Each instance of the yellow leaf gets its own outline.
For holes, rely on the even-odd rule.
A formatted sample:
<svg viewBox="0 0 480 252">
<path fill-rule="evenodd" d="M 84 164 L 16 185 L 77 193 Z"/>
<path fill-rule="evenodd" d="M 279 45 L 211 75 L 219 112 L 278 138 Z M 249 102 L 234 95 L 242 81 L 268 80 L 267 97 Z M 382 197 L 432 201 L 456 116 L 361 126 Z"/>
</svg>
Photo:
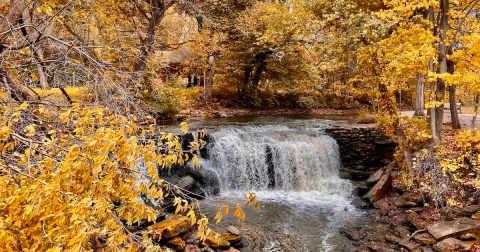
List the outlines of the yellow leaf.
<svg viewBox="0 0 480 252">
<path fill-rule="evenodd" d="M 35 135 L 35 125 L 31 124 L 31 125 L 25 127 L 24 132 L 25 132 L 27 137 L 31 137 Z"/>
</svg>

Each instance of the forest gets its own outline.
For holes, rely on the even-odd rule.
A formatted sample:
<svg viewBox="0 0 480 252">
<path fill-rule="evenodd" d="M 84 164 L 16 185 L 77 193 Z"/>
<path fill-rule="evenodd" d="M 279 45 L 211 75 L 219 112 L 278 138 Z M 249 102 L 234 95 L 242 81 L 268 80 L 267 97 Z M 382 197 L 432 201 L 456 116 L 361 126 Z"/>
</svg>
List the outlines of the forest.
<svg viewBox="0 0 480 252">
<path fill-rule="evenodd" d="M 319 115 L 331 113 L 354 117 L 356 125 L 375 124 L 396 146 L 388 171 L 394 170 L 394 179 L 407 192 L 422 195 L 425 206 L 431 205 L 441 217 L 444 210 L 480 205 L 480 133 L 476 122 L 480 97 L 480 4 L 477 0 L 116 0 L 0 0 L 0 251 L 170 251 L 223 251 L 219 244 L 230 237 L 215 231 L 215 226 L 228 216 L 255 219 L 255 212 L 246 217 L 246 210 L 262 208 L 261 199 L 248 187 L 242 201 L 224 202 L 211 217 L 203 213 L 196 194 L 165 178 L 165 170 L 182 169 L 188 164 L 199 169 L 205 161 L 200 153 L 208 145 L 209 131 L 190 127 L 189 121 L 249 114 L 268 115 Z M 157 225 L 169 215 L 165 212 L 172 213 L 181 227 L 172 228 L 182 234 L 193 227 L 196 241 L 212 250 L 187 250 L 183 240 L 166 228 Z M 165 130 L 165 126 L 178 121 L 179 132 Z M 476 232 L 476 244 L 467 251 L 479 251 L 480 234 Z M 480 219 L 480 206 L 474 218 Z M 144 169 L 138 169 L 140 160 Z"/>
</svg>

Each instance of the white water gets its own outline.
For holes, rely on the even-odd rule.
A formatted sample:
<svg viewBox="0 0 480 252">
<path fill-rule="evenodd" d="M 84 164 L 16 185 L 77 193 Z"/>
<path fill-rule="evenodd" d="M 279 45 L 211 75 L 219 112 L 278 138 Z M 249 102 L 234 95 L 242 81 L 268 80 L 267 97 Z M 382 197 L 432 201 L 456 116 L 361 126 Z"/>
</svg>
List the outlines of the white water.
<svg viewBox="0 0 480 252">
<path fill-rule="evenodd" d="M 244 127 L 229 127 L 221 128 L 212 133 L 215 143 L 210 148 L 210 160 L 203 160 L 203 168 L 215 171 L 219 178 L 222 194 L 252 191 L 269 198 L 277 198 L 283 201 L 290 197 L 301 197 L 303 202 L 307 203 L 318 198 L 336 200 L 349 197 L 352 191 L 352 187 L 349 181 L 343 180 L 338 177 L 338 172 L 340 165 L 338 146 L 335 140 L 328 136 L 323 134 L 318 130 L 302 130 L 292 129 L 285 126 L 248 126 Z M 269 150 L 271 154 L 269 159 L 266 155 Z"/>
<path fill-rule="evenodd" d="M 202 161 L 203 169 L 214 171 L 219 178 L 221 190 L 220 202 L 241 201 L 244 192 L 254 192 L 263 204 L 262 208 L 254 212 L 248 211 L 246 221 L 242 225 L 246 230 L 251 229 L 254 234 L 259 235 L 257 244 L 245 251 L 335 251 L 341 249 L 346 240 L 338 232 L 339 227 L 356 221 L 361 214 L 351 205 L 353 187 L 350 182 L 339 178 L 340 159 L 336 140 L 322 133 L 318 127 L 291 127 L 276 125 L 263 126 L 251 125 L 249 126 L 229 126 L 219 127 L 210 132 L 215 140 L 213 145 L 209 147 L 210 158 Z M 268 149 L 272 152 L 269 160 L 266 155 Z M 229 222 L 235 225 L 234 219 Z"/>
</svg>

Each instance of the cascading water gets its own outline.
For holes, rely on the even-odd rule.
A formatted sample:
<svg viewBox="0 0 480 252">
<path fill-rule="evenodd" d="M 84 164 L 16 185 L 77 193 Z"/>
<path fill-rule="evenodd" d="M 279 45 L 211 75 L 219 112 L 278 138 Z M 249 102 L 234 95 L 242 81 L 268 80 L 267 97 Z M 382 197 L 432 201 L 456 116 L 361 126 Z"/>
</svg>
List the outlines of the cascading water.
<svg viewBox="0 0 480 252">
<path fill-rule="evenodd" d="M 348 242 L 338 232 L 338 227 L 358 221 L 359 213 L 351 205 L 353 187 L 350 182 L 339 178 L 340 158 L 336 141 L 322 132 L 318 125 L 322 125 L 324 121 L 309 121 L 299 127 L 296 121 L 291 124 L 261 126 L 257 125 L 232 125 L 217 127 L 209 133 L 215 140 L 208 147 L 208 159 L 202 160 L 202 169 L 206 169 L 217 175 L 220 185 L 220 199 L 213 201 L 205 201 L 204 206 L 210 206 L 213 212 L 218 210 L 220 202 L 235 202 L 246 192 L 255 192 L 264 206 L 256 211 L 247 210 L 247 219 L 242 223 L 243 231 L 249 232 L 254 241 L 245 251 L 337 251 Z M 233 218 L 226 222 L 238 225 Z"/>
<path fill-rule="evenodd" d="M 247 126 L 245 127 L 227 127 L 217 130 L 212 133 L 215 143 L 209 147 L 210 158 L 202 163 L 204 168 L 212 170 L 218 175 L 222 192 L 243 191 L 313 192 L 324 196 L 333 195 L 347 197 L 351 194 L 352 188 L 349 182 L 338 178 L 338 172 L 340 165 L 337 142 L 328 136 L 321 133 L 318 129 L 314 131 L 292 129 L 285 126 Z"/>
</svg>

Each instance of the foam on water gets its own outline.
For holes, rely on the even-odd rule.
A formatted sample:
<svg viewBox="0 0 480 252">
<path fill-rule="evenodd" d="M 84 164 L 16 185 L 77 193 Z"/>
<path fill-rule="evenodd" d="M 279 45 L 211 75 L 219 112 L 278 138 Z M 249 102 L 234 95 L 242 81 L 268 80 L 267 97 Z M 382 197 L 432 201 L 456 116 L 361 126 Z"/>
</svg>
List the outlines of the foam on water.
<svg viewBox="0 0 480 252">
<path fill-rule="evenodd" d="M 350 182 L 339 178 L 338 174 L 340 163 L 337 144 L 335 140 L 317 130 L 304 130 L 292 129 L 285 126 L 250 126 L 246 127 L 226 127 L 212 133 L 216 143 L 210 147 L 210 160 L 203 160 L 203 167 L 214 171 L 219 177 L 222 194 L 235 194 L 240 192 L 255 191 L 258 195 L 271 199 L 280 198 L 288 201 L 297 199 L 307 203 L 313 201 L 331 201 L 335 202 L 345 200 L 351 195 L 352 189 Z"/>
</svg>

